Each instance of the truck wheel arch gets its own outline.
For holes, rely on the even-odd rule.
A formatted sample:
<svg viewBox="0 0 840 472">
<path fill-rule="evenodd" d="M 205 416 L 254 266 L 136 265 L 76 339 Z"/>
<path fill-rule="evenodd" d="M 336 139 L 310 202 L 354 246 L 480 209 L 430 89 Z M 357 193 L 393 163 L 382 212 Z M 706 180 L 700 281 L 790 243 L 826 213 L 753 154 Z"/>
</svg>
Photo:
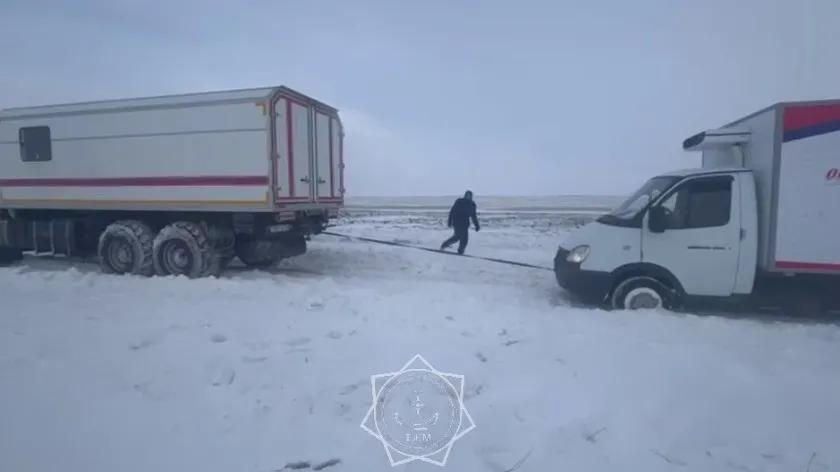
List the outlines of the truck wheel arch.
<svg viewBox="0 0 840 472">
<path fill-rule="evenodd" d="M 682 285 L 676 276 L 667 269 L 659 265 L 650 263 L 632 263 L 620 267 L 614 270 L 611 275 L 611 284 L 608 296 L 612 294 L 616 287 L 623 281 L 630 277 L 650 277 L 655 279 L 664 284 L 676 292 L 676 295 L 680 298 L 685 297 L 685 291 Z"/>
</svg>

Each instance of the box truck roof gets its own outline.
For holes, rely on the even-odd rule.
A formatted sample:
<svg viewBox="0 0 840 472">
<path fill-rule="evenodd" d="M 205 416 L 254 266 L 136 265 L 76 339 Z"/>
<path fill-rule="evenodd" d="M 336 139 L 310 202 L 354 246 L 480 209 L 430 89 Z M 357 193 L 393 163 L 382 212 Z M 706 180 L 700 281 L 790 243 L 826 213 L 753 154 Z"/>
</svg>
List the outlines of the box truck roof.
<svg viewBox="0 0 840 472">
<path fill-rule="evenodd" d="M 679 177 L 681 178 L 690 176 L 722 173 L 743 172 L 748 172 L 751 170 L 740 167 L 731 167 L 729 168 L 694 168 L 671 171 L 659 176 L 662 177 Z"/>
<path fill-rule="evenodd" d="M 40 116 L 48 116 L 64 114 L 82 114 L 90 112 L 113 112 L 160 108 L 175 108 L 185 106 L 210 105 L 253 101 L 258 102 L 266 101 L 274 96 L 282 95 L 303 103 L 312 105 L 334 114 L 337 110 L 330 106 L 301 93 L 284 86 L 268 87 L 157 96 L 60 104 L 10 108 L 0 110 L 0 119 L 30 118 Z"/>
</svg>

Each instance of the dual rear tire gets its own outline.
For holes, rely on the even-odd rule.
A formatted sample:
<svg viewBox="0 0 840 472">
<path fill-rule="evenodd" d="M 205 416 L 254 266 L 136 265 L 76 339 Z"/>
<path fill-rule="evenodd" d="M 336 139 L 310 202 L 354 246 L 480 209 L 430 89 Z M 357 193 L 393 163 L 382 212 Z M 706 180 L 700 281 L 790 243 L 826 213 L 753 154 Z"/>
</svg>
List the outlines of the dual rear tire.
<svg viewBox="0 0 840 472">
<path fill-rule="evenodd" d="M 212 275 L 217 275 L 221 268 L 217 261 L 218 257 L 207 235 L 203 225 L 191 222 L 175 222 L 165 227 L 159 232 L 154 241 L 153 256 L 155 271 L 158 275 L 184 275 L 190 278 L 197 278 Z"/>
<path fill-rule="evenodd" d="M 153 251 L 154 232 L 145 223 L 135 220 L 121 220 L 108 225 L 101 234 L 98 242 L 97 253 L 100 267 L 102 272 L 110 274 L 129 274 L 147 276 L 154 274 Z"/>
<path fill-rule="evenodd" d="M 98 256 L 101 269 L 105 273 L 149 276 L 154 274 L 163 275 L 182 275 L 192 278 L 217 275 L 224 269 L 223 258 L 215 251 L 203 225 L 198 223 L 181 221 L 167 225 L 156 235 L 146 223 L 135 220 L 123 220 L 110 224 L 101 234 L 98 245 Z"/>
</svg>

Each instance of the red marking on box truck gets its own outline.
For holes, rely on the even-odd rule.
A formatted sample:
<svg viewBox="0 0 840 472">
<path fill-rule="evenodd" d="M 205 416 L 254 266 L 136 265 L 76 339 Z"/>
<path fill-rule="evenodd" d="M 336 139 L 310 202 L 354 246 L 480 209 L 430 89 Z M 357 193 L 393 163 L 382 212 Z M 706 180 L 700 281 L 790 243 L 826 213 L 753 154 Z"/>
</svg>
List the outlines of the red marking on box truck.
<svg viewBox="0 0 840 472">
<path fill-rule="evenodd" d="M 784 109 L 784 131 L 799 129 L 834 121 L 840 121 L 840 105 L 807 105 L 805 106 L 789 106 Z"/>
<path fill-rule="evenodd" d="M 786 261 L 776 261 L 776 267 L 780 269 L 801 270 L 809 270 L 832 271 L 840 271 L 840 264 L 834 263 L 818 263 L 808 262 Z"/>
<path fill-rule="evenodd" d="M 783 130 L 783 141 L 788 142 L 833 132 L 840 131 L 840 105 L 805 105 L 803 106 L 789 106 L 784 109 Z"/>
<path fill-rule="evenodd" d="M 269 184 L 269 177 L 262 175 L 252 176 L 173 176 L 151 177 L 124 177 L 102 178 L 24 178 L 0 179 L 0 187 L 161 187 L 184 186 L 264 186 Z"/>
</svg>

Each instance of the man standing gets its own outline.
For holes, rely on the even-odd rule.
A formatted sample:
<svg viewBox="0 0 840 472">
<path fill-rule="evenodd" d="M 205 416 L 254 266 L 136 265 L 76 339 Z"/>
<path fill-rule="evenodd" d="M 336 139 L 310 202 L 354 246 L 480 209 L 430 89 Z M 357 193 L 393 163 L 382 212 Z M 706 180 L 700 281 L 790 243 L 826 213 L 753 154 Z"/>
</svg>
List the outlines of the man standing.
<svg viewBox="0 0 840 472">
<path fill-rule="evenodd" d="M 454 228 L 454 235 L 442 243 L 440 250 L 444 250 L 456 242 L 459 242 L 458 250 L 458 254 L 463 254 L 468 242 L 469 225 L 471 219 L 476 231 L 480 231 L 480 226 L 477 219 L 476 205 L 473 201 L 473 196 L 472 192 L 468 190 L 462 198 L 458 198 L 454 203 L 449 213 L 448 222 L 448 227 Z"/>
</svg>

